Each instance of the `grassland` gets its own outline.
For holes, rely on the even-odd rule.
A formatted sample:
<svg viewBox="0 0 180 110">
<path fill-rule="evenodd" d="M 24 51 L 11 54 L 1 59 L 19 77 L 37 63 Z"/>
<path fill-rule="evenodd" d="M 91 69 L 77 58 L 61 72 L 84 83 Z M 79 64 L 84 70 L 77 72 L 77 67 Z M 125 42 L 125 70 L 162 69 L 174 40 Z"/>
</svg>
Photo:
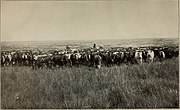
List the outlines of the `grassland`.
<svg viewBox="0 0 180 110">
<path fill-rule="evenodd" d="M 51 69 L 43 69 L 33 70 L 29 67 L 1 67 L 1 108 L 51 108 L 49 109 L 57 108 L 172 108 L 170 107 L 177 108 L 179 107 L 179 59 L 175 58 L 177 59 L 172 59 L 161 62 L 155 62 L 150 64 L 146 63 L 139 65 L 131 65 L 127 66 L 123 65 L 122 66 L 104 67 L 98 69 L 87 67 L 58 68 L 50 70 Z"/>
</svg>

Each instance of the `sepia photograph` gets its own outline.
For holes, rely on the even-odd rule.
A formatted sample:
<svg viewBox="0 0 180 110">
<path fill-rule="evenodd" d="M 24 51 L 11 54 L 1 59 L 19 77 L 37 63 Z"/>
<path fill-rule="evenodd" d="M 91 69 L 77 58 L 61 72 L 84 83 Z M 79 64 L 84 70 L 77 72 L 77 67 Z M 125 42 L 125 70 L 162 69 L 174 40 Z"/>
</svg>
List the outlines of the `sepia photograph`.
<svg viewBox="0 0 180 110">
<path fill-rule="evenodd" d="M 0 78 L 1 82 L 1 109 L 179 109 L 179 41 L 178 29 L 179 11 L 179 0 L 86 0 L 31 0 L 1 0 L 1 64 L 0 68 L 1 72 Z"/>
</svg>

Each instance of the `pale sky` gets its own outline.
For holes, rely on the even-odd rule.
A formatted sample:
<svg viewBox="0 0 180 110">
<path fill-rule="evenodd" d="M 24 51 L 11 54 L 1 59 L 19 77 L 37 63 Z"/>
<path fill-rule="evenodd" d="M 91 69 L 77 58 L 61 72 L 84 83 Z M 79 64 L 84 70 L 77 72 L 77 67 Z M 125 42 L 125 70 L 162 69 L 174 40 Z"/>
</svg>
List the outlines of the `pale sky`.
<svg viewBox="0 0 180 110">
<path fill-rule="evenodd" d="M 124 0 L 120 1 L 88 1 L 84 2 L 80 1 L 20 1 L 3 1 L 1 5 L 1 41 L 16 41 L 49 40 L 65 40 L 96 39 L 111 39 L 132 38 L 171 37 L 178 37 L 178 0 Z"/>
</svg>

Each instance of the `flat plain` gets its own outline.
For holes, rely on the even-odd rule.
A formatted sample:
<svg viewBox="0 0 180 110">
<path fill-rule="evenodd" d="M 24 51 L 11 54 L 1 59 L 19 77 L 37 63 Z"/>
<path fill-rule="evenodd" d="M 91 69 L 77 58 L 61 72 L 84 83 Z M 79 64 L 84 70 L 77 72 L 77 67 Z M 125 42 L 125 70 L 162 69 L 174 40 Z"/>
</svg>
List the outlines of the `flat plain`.
<svg viewBox="0 0 180 110">
<path fill-rule="evenodd" d="M 26 109 L 39 108 L 47 108 L 51 109 L 56 108 L 79 108 L 77 109 L 84 108 L 92 109 L 99 108 L 146 108 L 179 108 L 179 58 L 174 58 L 172 59 L 168 59 L 162 62 L 158 61 L 151 63 L 144 63 L 137 65 L 127 65 L 123 64 L 119 66 L 105 67 L 104 65 L 102 68 L 98 69 L 91 67 L 82 66 L 69 68 L 70 67 L 63 67 L 51 69 L 40 69 L 34 70 L 30 67 L 26 67 L 22 66 L 21 67 L 15 66 L 16 67 L 9 66 L 1 67 L 1 108 L 22 108 Z M 93 43 L 95 43 L 100 46 L 109 47 L 115 47 L 122 46 L 120 47 L 139 46 L 179 46 L 178 43 L 179 43 L 178 39 L 172 39 L 155 39 L 113 40 L 80 41 L 51 41 L 47 42 L 43 41 L 29 42 L 2 42 L 1 49 L 3 50 L 32 49 L 41 49 L 45 51 L 53 49 L 65 49 L 65 45 L 69 45 L 75 48 L 85 48 L 92 47 Z"/>
</svg>

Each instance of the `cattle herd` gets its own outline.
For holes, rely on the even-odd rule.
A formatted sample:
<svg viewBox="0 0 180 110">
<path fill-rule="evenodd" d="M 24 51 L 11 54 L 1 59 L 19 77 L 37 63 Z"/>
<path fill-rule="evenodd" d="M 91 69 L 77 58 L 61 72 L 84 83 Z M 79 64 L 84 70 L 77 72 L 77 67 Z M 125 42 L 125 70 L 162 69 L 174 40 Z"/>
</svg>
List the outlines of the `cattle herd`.
<svg viewBox="0 0 180 110">
<path fill-rule="evenodd" d="M 67 49 L 56 51 L 58 50 L 52 50 L 47 52 L 31 50 L 19 50 L 5 51 L 1 51 L 1 66 L 29 66 L 33 68 L 34 69 L 40 68 L 44 68 L 67 67 L 78 66 L 82 65 L 86 66 L 99 68 L 103 65 L 104 66 L 109 66 L 125 64 L 139 64 L 144 62 L 148 62 L 149 63 L 155 61 L 162 61 L 166 59 L 170 59 L 176 57 L 178 57 L 179 53 L 179 51 L 178 46 L 174 47 L 160 47 L 151 46 L 147 47 L 136 47 L 138 48 L 129 47 L 127 48 L 121 47 L 106 49 L 101 48 L 99 49 L 95 48 L 81 49 Z"/>
</svg>

